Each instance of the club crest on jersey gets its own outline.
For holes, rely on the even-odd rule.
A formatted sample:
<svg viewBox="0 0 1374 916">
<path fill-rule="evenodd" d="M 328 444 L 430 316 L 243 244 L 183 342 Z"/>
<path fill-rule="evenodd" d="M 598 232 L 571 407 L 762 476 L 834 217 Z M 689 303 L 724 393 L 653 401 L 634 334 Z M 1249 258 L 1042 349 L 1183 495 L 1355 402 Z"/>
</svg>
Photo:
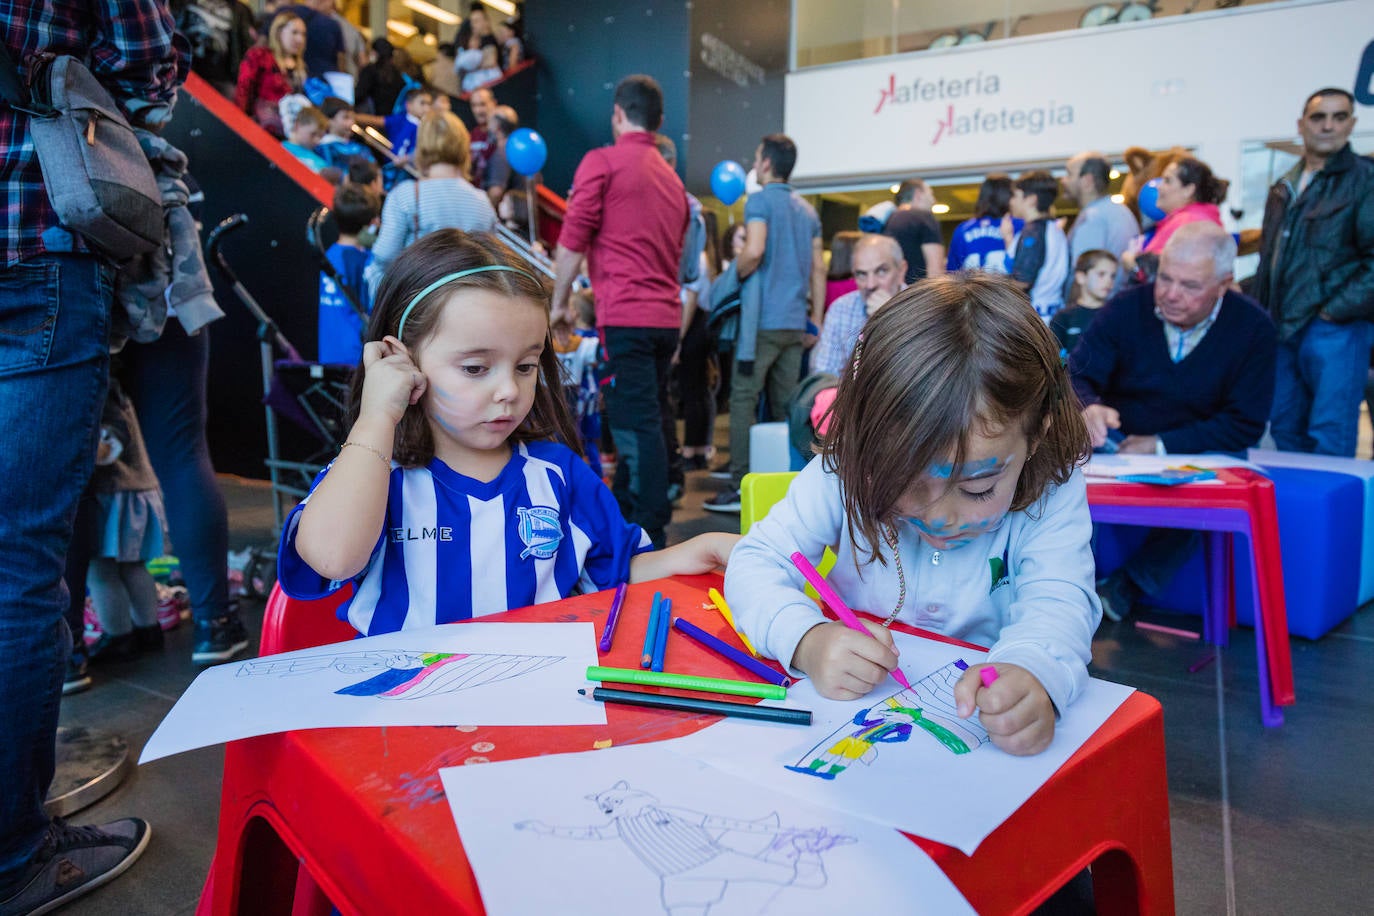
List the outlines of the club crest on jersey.
<svg viewBox="0 0 1374 916">
<path fill-rule="evenodd" d="M 563 535 L 556 507 L 535 507 L 517 509 L 518 517 L 518 533 L 525 547 L 520 556 L 522 560 L 532 556 L 538 559 L 549 559 L 555 555 Z"/>
</svg>

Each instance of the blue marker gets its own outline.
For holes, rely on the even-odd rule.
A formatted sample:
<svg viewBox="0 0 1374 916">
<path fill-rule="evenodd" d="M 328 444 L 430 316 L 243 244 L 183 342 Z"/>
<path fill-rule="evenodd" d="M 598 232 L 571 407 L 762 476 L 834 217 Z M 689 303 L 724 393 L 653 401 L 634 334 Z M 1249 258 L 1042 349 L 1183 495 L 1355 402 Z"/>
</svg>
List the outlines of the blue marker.
<svg viewBox="0 0 1374 916">
<path fill-rule="evenodd" d="M 656 644 L 659 625 L 660 607 L 662 600 L 661 592 L 655 592 L 652 601 L 651 609 L 647 625 L 640 666 L 644 669 L 650 669 Z"/>
</svg>

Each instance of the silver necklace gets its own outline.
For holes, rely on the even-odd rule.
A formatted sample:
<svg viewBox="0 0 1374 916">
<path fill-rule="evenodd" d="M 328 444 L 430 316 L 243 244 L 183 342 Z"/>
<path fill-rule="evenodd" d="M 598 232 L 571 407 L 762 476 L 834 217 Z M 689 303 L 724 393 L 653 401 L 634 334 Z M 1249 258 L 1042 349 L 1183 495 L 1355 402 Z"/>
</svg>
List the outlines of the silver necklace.
<svg viewBox="0 0 1374 916">
<path fill-rule="evenodd" d="M 890 526 L 884 526 L 881 533 L 892 551 L 892 556 L 899 580 L 899 596 L 895 607 L 883 622 L 882 627 L 890 627 L 897 617 L 904 605 L 907 592 L 907 585 L 898 547 L 898 540 L 895 530 Z"/>
</svg>

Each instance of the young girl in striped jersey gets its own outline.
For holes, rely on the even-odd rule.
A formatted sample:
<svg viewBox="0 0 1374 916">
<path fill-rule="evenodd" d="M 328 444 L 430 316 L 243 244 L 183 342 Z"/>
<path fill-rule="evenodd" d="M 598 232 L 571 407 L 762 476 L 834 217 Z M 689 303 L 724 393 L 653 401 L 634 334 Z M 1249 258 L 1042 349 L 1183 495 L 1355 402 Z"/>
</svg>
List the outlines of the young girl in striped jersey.
<svg viewBox="0 0 1374 916">
<path fill-rule="evenodd" d="M 322 597 L 350 580 L 356 591 L 341 611 L 362 634 L 371 635 L 475 617 L 635 581 L 721 569 L 737 536 L 713 532 L 655 553 L 644 530 L 624 521 L 612 493 L 574 451 L 578 435 L 562 395 L 558 364 L 549 339 L 548 290 L 503 244 L 489 237 L 441 229 L 407 247 L 388 270 L 377 291 L 370 329 L 351 402 L 352 426 L 340 452 L 285 523 L 278 575 L 287 594 L 304 600 Z"/>
</svg>

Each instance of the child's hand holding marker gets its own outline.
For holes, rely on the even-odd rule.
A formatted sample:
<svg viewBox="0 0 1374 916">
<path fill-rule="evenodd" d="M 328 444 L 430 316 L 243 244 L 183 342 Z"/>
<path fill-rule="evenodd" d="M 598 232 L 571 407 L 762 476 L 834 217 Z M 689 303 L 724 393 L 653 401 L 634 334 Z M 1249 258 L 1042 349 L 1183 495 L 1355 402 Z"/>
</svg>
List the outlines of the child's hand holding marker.
<svg viewBox="0 0 1374 916">
<path fill-rule="evenodd" d="M 839 622 L 825 622 L 809 629 L 797 645 L 791 664 L 810 677 L 821 696 L 837 700 L 849 700 L 863 697 L 888 678 L 898 663 L 898 654 L 891 633 L 878 623 L 859 619 L 868 632 L 863 634 Z"/>
<path fill-rule="evenodd" d="M 966 719 L 977 711 L 982 725 L 987 731 L 993 743 L 1007 753 L 1022 756 L 1037 754 L 1045 749 L 1053 738 L 1055 717 L 1053 704 L 1037 679 L 1021 666 L 1008 664 L 969 666 L 955 686 L 955 696 L 958 715 Z"/>
</svg>

